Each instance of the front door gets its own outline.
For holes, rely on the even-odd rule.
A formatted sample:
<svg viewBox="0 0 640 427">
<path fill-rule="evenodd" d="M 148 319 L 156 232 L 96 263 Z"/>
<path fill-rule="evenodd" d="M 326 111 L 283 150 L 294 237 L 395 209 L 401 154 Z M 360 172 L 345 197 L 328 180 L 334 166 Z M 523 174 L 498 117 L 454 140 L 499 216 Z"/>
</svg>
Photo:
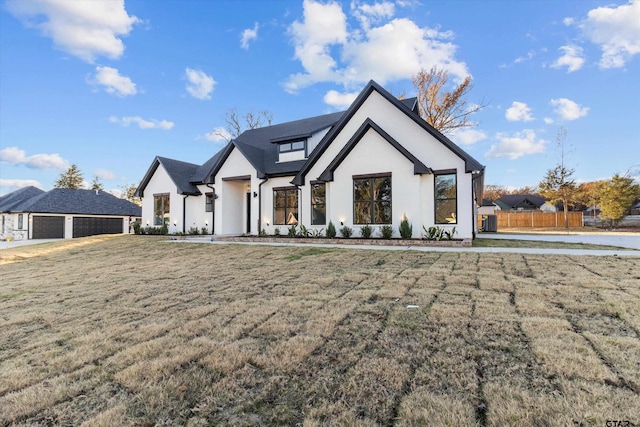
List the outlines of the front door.
<svg viewBox="0 0 640 427">
<path fill-rule="evenodd" d="M 251 232 L 251 193 L 247 191 L 246 196 L 246 234 L 250 234 Z"/>
</svg>

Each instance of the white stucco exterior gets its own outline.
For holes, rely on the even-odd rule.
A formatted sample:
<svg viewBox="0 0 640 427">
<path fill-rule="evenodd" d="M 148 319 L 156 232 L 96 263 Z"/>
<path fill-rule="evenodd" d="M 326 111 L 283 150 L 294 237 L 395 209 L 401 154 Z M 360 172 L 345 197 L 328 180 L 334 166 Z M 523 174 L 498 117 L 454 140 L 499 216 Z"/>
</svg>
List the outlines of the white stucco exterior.
<svg viewBox="0 0 640 427">
<path fill-rule="evenodd" d="M 298 193 L 298 222 L 310 229 L 326 229 L 329 220 L 339 229 L 341 223 L 354 229 L 354 236 L 358 236 L 361 225 L 354 224 L 354 177 L 383 175 L 391 177 L 391 206 L 394 235 L 399 236 L 398 228 L 403 217 L 407 217 L 413 228 L 413 237 L 420 237 L 424 227 L 438 226 L 447 229 L 456 228 L 458 238 L 472 238 L 476 230 L 476 204 L 474 198 L 472 173 L 466 171 L 468 160 L 434 136 L 418 122 L 377 90 L 373 90 L 349 111 L 348 120 L 340 123 L 339 132 L 328 133 L 332 127 L 323 128 L 314 132 L 307 140 L 307 156 L 321 143 L 324 151 L 315 154 L 313 165 L 305 170 L 304 183 L 296 188 L 292 183 L 296 174 L 266 176 L 260 171 L 255 158 L 246 157 L 238 146 L 233 146 L 208 179 L 209 184 L 197 184 L 198 195 L 179 194 L 176 185 L 161 164 L 144 187 L 142 224 L 153 226 L 154 194 L 169 194 L 171 201 L 171 221 L 169 233 L 187 231 L 192 227 L 206 227 L 216 235 L 258 234 L 262 230 L 271 235 L 279 227 L 281 234 L 287 234 L 288 224 L 275 224 L 274 203 L 274 190 L 292 189 Z M 456 175 L 456 221 L 450 224 L 435 224 L 435 176 L 442 173 Z M 326 224 L 311 225 L 311 183 L 324 179 L 326 188 Z M 277 163 L 304 160 L 304 150 L 280 154 L 276 158 Z M 206 193 L 214 193 L 213 212 L 205 212 Z M 368 123 L 368 130 L 354 143 L 354 137 L 362 126 Z M 328 180 L 325 172 L 331 167 L 332 175 Z M 275 144 L 266 139 L 265 144 Z M 376 229 L 382 224 L 372 224 Z"/>
</svg>

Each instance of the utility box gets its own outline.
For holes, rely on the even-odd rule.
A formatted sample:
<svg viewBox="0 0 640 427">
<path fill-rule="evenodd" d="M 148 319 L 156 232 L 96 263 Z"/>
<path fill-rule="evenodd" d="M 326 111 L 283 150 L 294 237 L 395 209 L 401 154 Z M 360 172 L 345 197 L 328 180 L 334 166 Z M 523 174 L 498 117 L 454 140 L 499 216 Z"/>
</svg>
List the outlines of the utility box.
<svg viewBox="0 0 640 427">
<path fill-rule="evenodd" d="M 482 231 L 485 232 L 497 232 L 497 215 L 483 215 L 482 222 Z"/>
</svg>

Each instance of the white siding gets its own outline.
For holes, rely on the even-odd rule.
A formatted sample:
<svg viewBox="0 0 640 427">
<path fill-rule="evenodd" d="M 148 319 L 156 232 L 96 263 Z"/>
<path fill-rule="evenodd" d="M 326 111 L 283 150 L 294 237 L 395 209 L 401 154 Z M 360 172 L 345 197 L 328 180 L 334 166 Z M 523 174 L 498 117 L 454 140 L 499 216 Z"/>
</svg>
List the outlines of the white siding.
<svg viewBox="0 0 640 427">
<path fill-rule="evenodd" d="M 160 164 L 144 190 L 144 196 L 142 199 L 142 227 L 154 227 L 154 194 L 161 194 L 168 193 L 170 196 L 170 224 L 168 229 L 169 233 L 182 232 L 183 226 L 183 205 L 182 200 L 183 196 L 178 194 L 176 186 L 162 165 Z"/>
</svg>

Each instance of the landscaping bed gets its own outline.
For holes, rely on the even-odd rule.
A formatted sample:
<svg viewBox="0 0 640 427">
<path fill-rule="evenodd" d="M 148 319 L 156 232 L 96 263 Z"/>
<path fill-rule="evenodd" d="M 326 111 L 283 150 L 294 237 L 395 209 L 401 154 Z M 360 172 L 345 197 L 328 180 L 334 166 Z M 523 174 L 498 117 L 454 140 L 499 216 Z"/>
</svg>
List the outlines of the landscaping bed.
<svg viewBox="0 0 640 427">
<path fill-rule="evenodd" d="M 383 246 L 413 246 L 436 247 L 472 247 L 472 239 L 439 240 L 441 241 L 421 239 L 387 239 L 371 238 L 367 239 L 359 238 L 315 238 L 293 237 L 293 238 L 281 236 L 280 237 L 270 236 L 265 237 L 259 236 L 215 236 L 214 240 L 218 241 L 237 242 L 283 243 L 300 244 L 315 244 L 360 245 Z"/>
</svg>

